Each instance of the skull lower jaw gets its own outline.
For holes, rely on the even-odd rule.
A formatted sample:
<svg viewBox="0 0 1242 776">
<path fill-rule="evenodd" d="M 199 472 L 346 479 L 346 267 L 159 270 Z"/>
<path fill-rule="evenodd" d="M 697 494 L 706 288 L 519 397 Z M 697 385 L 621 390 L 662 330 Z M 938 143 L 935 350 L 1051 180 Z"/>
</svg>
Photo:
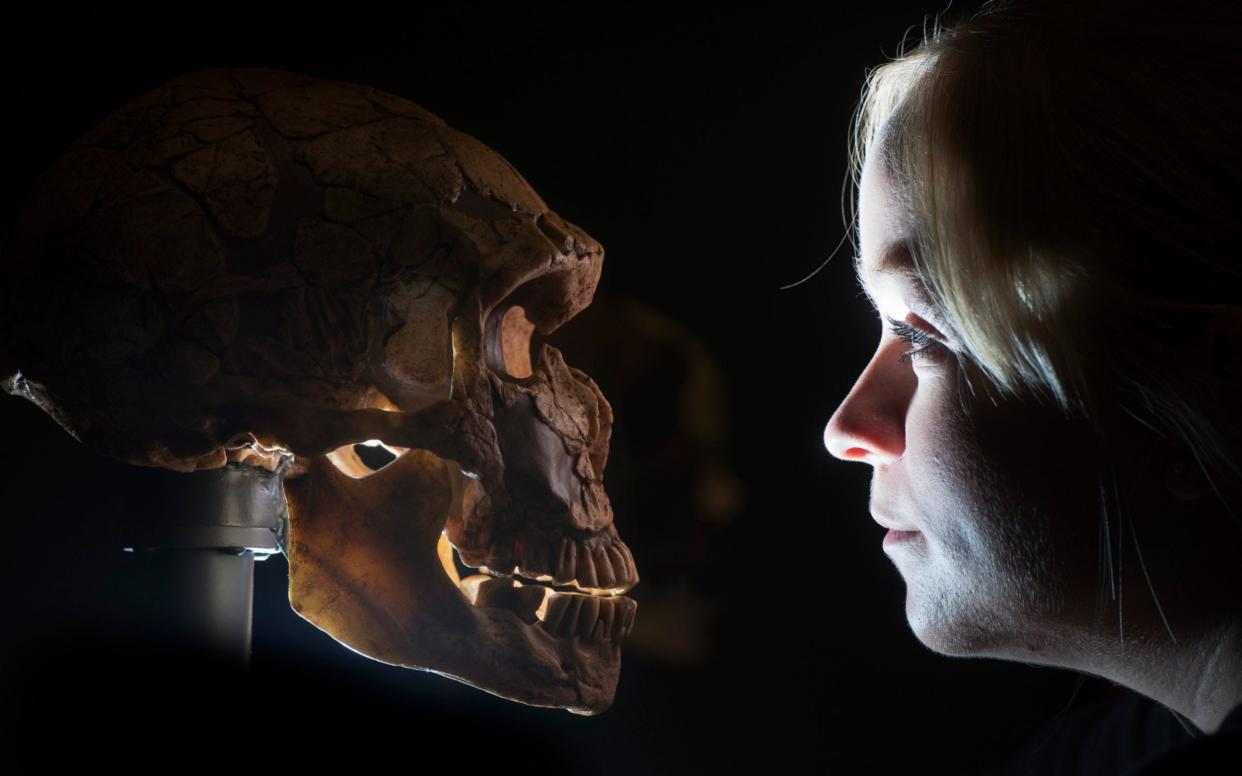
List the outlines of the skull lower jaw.
<svg viewBox="0 0 1242 776">
<path fill-rule="evenodd" d="M 583 638 L 575 634 L 558 637 L 547 632 L 540 623 L 525 623 L 514 612 L 496 607 L 472 607 L 474 634 L 462 652 L 426 663 L 430 669 L 503 698 L 541 707 L 563 708 L 577 714 L 590 715 L 601 713 L 611 706 L 618 681 L 620 668 L 620 640 Z"/>
<path fill-rule="evenodd" d="M 499 605 L 503 597 L 493 595 L 477 607 L 451 578 L 437 556 L 447 517 L 454 507 L 448 497 L 461 473 L 457 465 L 423 450 L 413 449 L 370 477 L 357 481 L 340 472 L 324 455 L 309 459 L 305 476 L 284 482 L 290 509 L 290 603 L 298 614 L 354 651 L 388 664 L 433 671 L 507 699 L 537 706 L 564 708 L 578 714 L 597 714 L 611 706 L 619 676 L 621 639 L 632 620 L 636 603 L 622 596 L 607 605 L 627 608 L 611 612 L 614 638 L 600 638 L 598 602 L 592 614 L 588 595 L 562 593 L 549 601 L 544 621 L 525 622 L 517 611 Z M 587 638 L 579 634 L 588 625 L 582 609 L 594 616 Z"/>
</svg>

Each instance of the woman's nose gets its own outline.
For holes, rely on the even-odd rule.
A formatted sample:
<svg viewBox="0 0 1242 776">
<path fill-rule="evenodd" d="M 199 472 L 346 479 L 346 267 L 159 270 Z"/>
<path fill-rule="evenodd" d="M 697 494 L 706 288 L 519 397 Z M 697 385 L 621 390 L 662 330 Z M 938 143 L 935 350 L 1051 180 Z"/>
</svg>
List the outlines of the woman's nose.
<svg viewBox="0 0 1242 776">
<path fill-rule="evenodd" d="M 824 431 L 824 444 L 830 454 L 843 461 L 859 461 L 876 465 L 897 460 L 904 454 L 905 419 L 910 397 L 917 379 L 908 365 L 897 362 L 897 356 L 882 343 L 876 353 L 860 375 L 847 396 L 832 415 Z"/>
</svg>

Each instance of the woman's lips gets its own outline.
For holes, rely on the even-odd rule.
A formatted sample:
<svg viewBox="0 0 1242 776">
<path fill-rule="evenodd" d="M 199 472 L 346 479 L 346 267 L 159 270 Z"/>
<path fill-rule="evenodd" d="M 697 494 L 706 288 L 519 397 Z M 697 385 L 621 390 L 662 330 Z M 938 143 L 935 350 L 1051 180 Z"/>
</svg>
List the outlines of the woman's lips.
<svg viewBox="0 0 1242 776">
<path fill-rule="evenodd" d="M 871 512 L 873 520 L 882 527 L 888 528 L 891 531 L 899 533 L 919 533 L 916 529 L 901 525 L 882 514 L 877 512 Z"/>
<path fill-rule="evenodd" d="M 901 531 L 890 529 L 883 538 L 883 546 L 887 546 L 891 544 L 904 542 L 914 539 L 921 534 L 917 531 Z"/>
</svg>

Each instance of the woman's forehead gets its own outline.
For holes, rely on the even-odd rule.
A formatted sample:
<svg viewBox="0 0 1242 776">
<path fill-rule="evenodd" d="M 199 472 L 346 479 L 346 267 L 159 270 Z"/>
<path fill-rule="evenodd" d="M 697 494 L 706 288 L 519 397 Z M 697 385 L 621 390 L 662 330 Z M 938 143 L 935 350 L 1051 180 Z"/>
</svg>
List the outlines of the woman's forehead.
<svg viewBox="0 0 1242 776">
<path fill-rule="evenodd" d="M 912 266 L 906 241 L 910 232 L 910 225 L 899 204 L 896 190 L 884 164 L 876 161 L 877 154 L 870 154 L 865 162 L 859 188 L 858 223 L 859 252 L 856 258 L 856 270 L 870 270 L 873 264 L 877 270 L 891 265 L 899 270 L 903 262 Z"/>
<path fill-rule="evenodd" d="M 860 185 L 859 214 L 859 251 L 854 257 L 854 270 L 859 283 L 875 307 L 880 288 L 893 284 L 911 292 L 919 299 L 927 296 L 917 272 L 910 246 L 911 230 L 886 165 L 882 162 L 882 153 L 875 152 L 868 155 L 864 162 Z"/>
</svg>

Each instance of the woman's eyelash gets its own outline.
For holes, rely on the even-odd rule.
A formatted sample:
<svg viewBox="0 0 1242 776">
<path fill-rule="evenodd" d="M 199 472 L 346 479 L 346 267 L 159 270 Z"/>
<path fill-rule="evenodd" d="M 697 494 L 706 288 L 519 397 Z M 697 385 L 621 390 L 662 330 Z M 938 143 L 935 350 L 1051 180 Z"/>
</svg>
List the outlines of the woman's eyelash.
<svg viewBox="0 0 1242 776">
<path fill-rule="evenodd" d="M 903 363 L 910 362 L 916 359 L 926 359 L 941 354 L 944 350 L 945 346 L 927 332 L 891 318 L 887 318 L 888 323 L 894 334 L 907 343 L 916 347 L 900 355 L 898 360 Z"/>
</svg>

